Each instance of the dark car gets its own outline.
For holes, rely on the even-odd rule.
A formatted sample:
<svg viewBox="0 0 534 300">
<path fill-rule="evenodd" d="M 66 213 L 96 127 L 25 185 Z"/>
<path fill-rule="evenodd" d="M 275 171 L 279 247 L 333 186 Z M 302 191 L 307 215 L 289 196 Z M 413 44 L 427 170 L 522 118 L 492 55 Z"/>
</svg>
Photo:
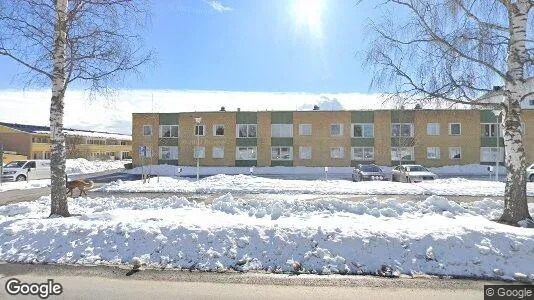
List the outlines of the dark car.
<svg viewBox="0 0 534 300">
<path fill-rule="evenodd" d="M 358 166 L 354 168 L 352 175 L 353 182 L 354 181 L 379 180 L 384 180 L 385 177 L 383 172 L 379 166 L 372 164 L 359 164 Z"/>
</svg>

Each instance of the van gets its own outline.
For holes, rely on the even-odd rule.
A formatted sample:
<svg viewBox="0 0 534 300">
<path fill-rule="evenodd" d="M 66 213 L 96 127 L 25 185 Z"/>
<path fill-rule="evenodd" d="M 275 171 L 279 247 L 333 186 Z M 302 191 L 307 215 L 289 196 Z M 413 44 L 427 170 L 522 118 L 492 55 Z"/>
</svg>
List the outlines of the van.
<svg viewBox="0 0 534 300">
<path fill-rule="evenodd" d="M 21 181 L 41 179 L 50 179 L 50 160 L 16 160 L 6 164 L 3 168 L 2 177 L 2 181 Z"/>
</svg>

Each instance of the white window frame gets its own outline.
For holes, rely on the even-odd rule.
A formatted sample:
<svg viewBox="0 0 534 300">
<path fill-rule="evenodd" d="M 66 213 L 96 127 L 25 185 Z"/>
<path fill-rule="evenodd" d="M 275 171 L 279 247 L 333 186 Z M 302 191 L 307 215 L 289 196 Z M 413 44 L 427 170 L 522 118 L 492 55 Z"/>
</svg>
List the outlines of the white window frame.
<svg viewBox="0 0 534 300">
<path fill-rule="evenodd" d="M 374 138 L 374 123 L 352 123 L 351 126 L 351 137 L 354 138 Z M 357 126 L 361 126 L 361 128 L 362 136 L 355 136 L 355 132 L 354 127 Z M 371 135 L 369 136 L 365 136 L 365 132 L 364 127 L 366 126 L 370 126 L 371 128 Z"/>
<path fill-rule="evenodd" d="M 206 126 L 203 124 L 195 124 L 194 127 L 194 136 L 205 136 L 206 134 Z M 197 128 L 199 128 L 202 127 L 202 134 L 197 134 Z"/>
<path fill-rule="evenodd" d="M 333 159 L 344 159 L 344 147 L 330 147 L 330 158 Z M 334 157 L 333 154 L 334 149 L 341 149 L 340 154 L 340 156 L 338 157 Z"/>
<path fill-rule="evenodd" d="M 502 147 L 481 147 L 480 150 L 480 162 L 496 162 L 496 161 L 493 157 L 493 152 L 497 152 L 498 151 L 499 158 L 498 158 L 500 163 L 504 161 L 504 148 Z M 484 150 L 489 150 L 489 153 L 492 157 L 488 159 L 484 158 L 483 155 Z"/>
<path fill-rule="evenodd" d="M 462 135 L 462 124 L 457 122 L 453 123 L 449 123 L 448 125 L 450 126 L 448 126 L 449 130 L 449 135 L 454 136 L 458 136 Z M 452 125 L 459 125 L 460 132 L 457 134 L 453 134 L 452 131 Z"/>
<path fill-rule="evenodd" d="M 293 124 L 271 124 L 271 137 L 280 138 L 289 138 L 293 137 Z M 283 134 L 282 130 L 288 130 L 288 132 Z"/>
<path fill-rule="evenodd" d="M 179 154 L 178 146 L 159 146 L 159 159 L 162 160 L 178 160 Z M 169 148 L 170 156 L 170 158 L 164 158 L 163 155 L 163 148 Z"/>
<path fill-rule="evenodd" d="M 391 160 L 394 161 L 415 161 L 415 151 L 414 147 L 391 147 Z M 403 157 L 398 157 L 401 159 L 396 159 L 398 158 L 393 156 L 394 150 L 398 155 L 399 151 L 401 155 L 405 152 L 407 151 L 411 153 L 408 153 L 412 156 L 411 159 L 403 159 Z"/>
<path fill-rule="evenodd" d="M 275 146 L 271 147 L 271 160 L 280 161 L 286 161 L 293 160 L 293 147 L 289 146 Z M 281 155 L 281 149 L 283 148 L 288 148 L 289 150 L 289 158 L 280 158 L 282 157 L 276 158 L 278 157 L 273 156 L 273 152 L 278 149 Z"/>
<path fill-rule="evenodd" d="M 529 100 L 529 106 L 534 106 L 534 99 L 530 99 L 532 100 Z"/>
<path fill-rule="evenodd" d="M 344 132 L 343 123 L 334 123 L 330 124 L 330 136 L 333 136 L 338 137 L 343 136 Z M 332 131 L 332 127 L 336 125 L 339 125 L 340 129 L 340 133 L 338 134 L 333 134 Z"/>
<path fill-rule="evenodd" d="M 374 161 L 374 147 L 351 147 L 351 158 L 352 160 L 363 161 Z M 357 151 L 361 150 L 362 151 L 362 155 L 361 158 L 357 158 L 355 154 L 356 149 Z M 367 151 L 371 150 L 372 155 L 370 158 L 366 158 L 365 155 L 367 149 Z"/>
<path fill-rule="evenodd" d="M 224 146 L 214 146 L 212 149 L 212 158 L 215 159 L 224 159 Z M 221 153 L 223 155 L 217 155 L 217 153 Z"/>
<path fill-rule="evenodd" d="M 257 138 L 258 134 L 257 128 L 257 124 L 236 124 L 236 138 Z M 247 126 L 247 133 L 245 137 L 241 137 L 239 136 L 240 132 L 239 130 L 239 126 Z M 250 127 L 255 127 L 255 136 L 249 136 Z"/>
<path fill-rule="evenodd" d="M 440 123 L 427 123 L 427 135 L 430 136 L 439 136 L 440 134 Z"/>
<path fill-rule="evenodd" d="M 159 138 L 178 138 L 179 136 L 179 125 L 160 125 L 159 128 Z M 165 127 L 169 127 L 169 136 L 167 137 L 163 136 L 163 128 Z M 173 128 L 176 128 L 176 136 L 173 136 Z"/>
<path fill-rule="evenodd" d="M 432 160 L 440 160 L 441 156 L 441 155 L 440 147 L 427 147 L 427 159 Z M 430 153 L 434 153 L 433 157 L 432 155 L 431 157 Z"/>
<path fill-rule="evenodd" d="M 412 123 L 392 123 L 391 126 L 391 137 L 410 137 L 414 137 L 414 124 Z M 402 133 L 402 127 L 407 125 L 410 126 L 410 135 L 408 136 L 403 136 Z M 396 136 L 394 134 L 394 130 L 392 129 L 396 126 L 399 126 L 399 131 L 400 135 Z"/>
<path fill-rule="evenodd" d="M 141 157 L 147 158 L 151 158 L 152 156 L 152 147 L 150 146 L 146 146 L 145 151 L 145 155 Z M 94 152 L 93 154 L 95 154 Z"/>
<path fill-rule="evenodd" d="M 205 146 L 194 146 L 193 151 L 193 158 L 195 159 L 199 158 L 200 159 L 205 158 Z M 200 157 L 199 153 L 200 154 L 202 155 Z M 199 156 L 197 157 L 198 154 Z"/>
<path fill-rule="evenodd" d="M 225 125 L 223 124 L 214 124 L 213 127 L 213 136 L 215 136 L 220 137 L 225 136 Z M 217 129 L 218 127 L 222 127 L 223 131 L 223 134 L 222 135 L 218 135 L 217 133 Z"/>
<path fill-rule="evenodd" d="M 302 160 L 310 160 L 312 159 L 313 151 L 311 146 L 300 146 L 299 149 L 299 158 Z M 302 155 L 306 153 L 309 153 L 309 155 Z M 310 151 L 307 151 L 308 150 Z"/>
<path fill-rule="evenodd" d="M 236 149 L 236 160 L 257 160 L 257 147 L 255 146 L 237 146 Z M 254 154 L 254 158 L 251 158 L 243 159 L 239 157 L 239 150 L 242 149 L 252 150 L 252 151 Z"/>
<path fill-rule="evenodd" d="M 153 134 L 153 130 L 152 125 L 143 125 L 143 136 L 152 136 Z M 148 128 L 149 128 L 150 132 L 151 133 L 147 134 L 146 133 L 145 129 Z"/>
<path fill-rule="evenodd" d="M 299 124 L 299 135 L 304 136 L 310 136 L 314 133 L 313 132 L 312 124 Z M 305 128 L 306 128 L 309 127 L 309 134 L 306 134 L 305 130 L 302 129 Z"/>
<path fill-rule="evenodd" d="M 500 130 L 501 127 L 500 124 L 496 123 L 482 123 L 480 124 L 484 127 L 484 131 L 485 133 L 485 128 L 486 126 L 490 126 L 489 130 L 490 134 L 490 135 L 486 135 L 482 133 L 480 134 L 484 137 L 491 138 L 496 138 L 497 132 L 498 134 L 497 130 Z M 492 126 L 495 127 L 493 133 L 494 131 L 494 135 L 491 135 L 491 129 Z"/>
<path fill-rule="evenodd" d="M 459 160 L 463 159 L 462 147 L 449 147 L 449 159 L 454 160 Z M 459 150 L 460 157 L 458 158 L 456 158 L 454 157 L 457 152 L 456 150 Z"/>
</svg>

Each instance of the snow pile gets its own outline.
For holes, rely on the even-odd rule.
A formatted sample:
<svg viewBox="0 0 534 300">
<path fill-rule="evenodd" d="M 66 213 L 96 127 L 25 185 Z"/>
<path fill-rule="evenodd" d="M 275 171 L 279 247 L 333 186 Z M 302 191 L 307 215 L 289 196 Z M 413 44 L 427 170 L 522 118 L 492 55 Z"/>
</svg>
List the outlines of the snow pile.
<svg viewBox="0 0 534 300">
<path fill-rule="evenodd" d="M 487 216 L 501 213 L 502 202 L 489 199 L 461 205 L 433 195 L 422 202 L 399 203 L 393 199 L 383 202 L 371 199 L 360 202 L 344 202 L 326 197 L 318 200 L 267 200 L 260 197 L 252 200 L 241 200 L 228 194 L 214 200 L 213 205 L 193 202 L 181 197 L 155 199 L 81 198 L 71 199 L 70 211 L 81 215 L 68 218 L 48 218 L 50 198 L 45 197 L 33 202 L 21 203 L 0 207 L 0 259 L 8 262 L 80 264 L 132 264 L 159 267 L 222 271 L 230 269 L 245 271 L 252 270 L 330 274 L 379 274 L 386 276 L 425 274 L 510 279 L 519 274 L 534 276 L 534 237 L 532 229 L 512 227 L 490 221 Z M 534 206 L 529 208 L 534 215 Z"/>
<path fill-rule="evenodd" d="M 297 194 L 362 195 L 399 195 L 403 194 L 414 195 L 432 195 L 449 196 L 453 195 L 480 196 L 503 196 L 505 183 L 500 182 L 472 180 L 455 178 L 451 179 L 441 179 L 412 184 L 385 181 L 367 182 L 353 182 L 345 180 L 294 180 L 274 179 L 245 175 L 215 175 L 198 181 L 186 178 L 178 178 L 162 177 L 157 180 L 153 179 L 149 182 L 144 184 L 139 181 L 130 181 L 126 182 L 120 181 L 110 183 L 103 186 L 101 190 L 112 192 L 172 192 L 195 193 L 290 193 Z M 534 196 L 534 184 L 528 183 L 528 192 L 529 196 Z"/>
<path fill-rule="evenodd" d="M 33 180 L 28 182 L 24 181 L 18 182 L 3 182 L 0 186 L 0 192 L 2 192 L 12 190 L 21 190 L 39 188 L 46 187 L 50 186 L 50 179 L 43 179 L 41 180 Z"/>
<path fill-rule="evenodd" d="M 67 174 L 72 175 L 85 174 L 101 172 L 107 171 L 111 170 L 124 169 L 124 165 L 126 161 L 115 160 L 105 161 L 90 161 L 86 159 L 82 158 L 76 159 L 68 159 L 66 163 L 66 170 Z"/>
</svg>

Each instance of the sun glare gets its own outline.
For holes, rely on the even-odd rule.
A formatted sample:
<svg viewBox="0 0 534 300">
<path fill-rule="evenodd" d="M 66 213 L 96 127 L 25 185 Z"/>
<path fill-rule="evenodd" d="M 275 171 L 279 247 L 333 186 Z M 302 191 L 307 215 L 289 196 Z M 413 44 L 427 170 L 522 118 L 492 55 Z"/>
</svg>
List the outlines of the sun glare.
<svg viewBox="0 0 534 300">
<path fill-rule="evenodd" d="M 318 38 L 322 38 L 322 15 L 324 7 L 323 8 L 324 0 L 294 0 L 293 7 L 295 16 L 296 24 L 299 28 L 305 28 L 313 35 Z"/>
</svg>

